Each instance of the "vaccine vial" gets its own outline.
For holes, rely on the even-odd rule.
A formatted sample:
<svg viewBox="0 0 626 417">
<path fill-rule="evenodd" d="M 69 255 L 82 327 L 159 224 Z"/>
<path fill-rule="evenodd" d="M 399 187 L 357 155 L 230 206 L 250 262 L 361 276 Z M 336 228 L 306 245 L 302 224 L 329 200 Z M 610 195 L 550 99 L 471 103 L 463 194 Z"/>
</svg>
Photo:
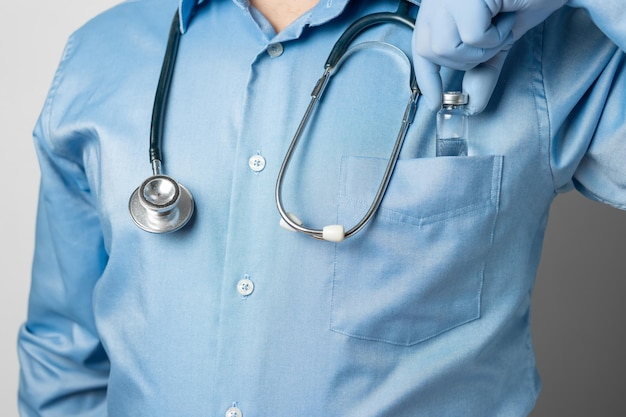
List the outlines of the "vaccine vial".
<svg viewBox="0 0 626 417">
<path fill-rule="evenodd" d="M 468 152 L 468 114 L 466 110 L 466 105 L 468 101 L 468 94 L 457 91 L 445 92 L 442 97 L 442 107 L 437 114 L 436 139 L 436 157 L 451 156 L 467 156 Z"/>
</svg>

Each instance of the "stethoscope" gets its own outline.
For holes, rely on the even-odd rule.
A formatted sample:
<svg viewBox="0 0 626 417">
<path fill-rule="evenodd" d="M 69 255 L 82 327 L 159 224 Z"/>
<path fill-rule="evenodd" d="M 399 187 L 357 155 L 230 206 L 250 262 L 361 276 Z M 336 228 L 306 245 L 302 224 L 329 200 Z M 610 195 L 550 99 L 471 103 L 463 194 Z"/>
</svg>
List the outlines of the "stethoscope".
<svg viewBox="0 0 626 417">
<path fill-rule="evenodd" d="M 377 211 L 383 198 L 396 165 L 403 143 L 416 112 L 420 91 L 416 81 L 414 71 L 411 67 L 410 86 L 411 94 L 405 110 L 400 129 L 376 194 L 369 208 L 360 221 L 346 231 L 343 225 L 336 224 L 317 229 L 306 227 L 296 215 L 285 210 L 282 200 L 282 184 L 291 159 L 307 125 L 332 76 L 341 65 L 342 61 L 354 39 L 368 28 L 384 23 L 399 23 L 414 29 L 414 20 L 409 14 L 410 3 L 405 0 L 401 0 L 396 12 L 382 12 L 364 16 L 353 23 L 341 36 L 334 46 L 325 64 L 323 75 L 317 82 L 311 94 L 310 102 L 291 142 L 279 171 L 275 191 L 276 205 L 281 218 L 280 224 L 286 229 L 303 233 L 317 239 L 335 242 L 340 242 L 362 230 L 369 222 Z M 130 216 L 140 228 L 151 233 L 166 233 L 178 230 L 185 226 L 192 217 L 194 210 L 194 201 L 192 195 L 184 186 L 162 172 L 162 156 L 161 145 L 165 111 L 181 35 L 178 12 L 176 13 L 171 26 L 166 50 L 155 97 L 152 115 L 149 152 L 153 175 L 146 179 L 132 194 L 129 203 Z"/>
</svg>

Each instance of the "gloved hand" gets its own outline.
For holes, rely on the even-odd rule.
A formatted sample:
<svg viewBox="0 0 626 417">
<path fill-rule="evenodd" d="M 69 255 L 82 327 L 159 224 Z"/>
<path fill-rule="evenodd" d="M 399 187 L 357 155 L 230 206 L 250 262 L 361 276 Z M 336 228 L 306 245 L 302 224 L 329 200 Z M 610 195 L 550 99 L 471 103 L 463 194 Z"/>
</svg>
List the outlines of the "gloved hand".
<svg viewBox="0 0 626 417">
<path fill-rule="evenodd" d="M 478 113 L 485 108 L 496 84 L 506 57 L 513 43 L 530 29 L 543 21 L 551 14 L 565 4 L 569 0 L 422 0 L 418 13 L 413 38 L 413 57 L 417 80 L 427 105 L 433 110 L 437 110 L 441 105 L 442 84 L 439 72 L 441 66 L 466 71 L 463 80 L 463 90 L 469 94 L 468 109 L 470 113 Z"/>
</svg>

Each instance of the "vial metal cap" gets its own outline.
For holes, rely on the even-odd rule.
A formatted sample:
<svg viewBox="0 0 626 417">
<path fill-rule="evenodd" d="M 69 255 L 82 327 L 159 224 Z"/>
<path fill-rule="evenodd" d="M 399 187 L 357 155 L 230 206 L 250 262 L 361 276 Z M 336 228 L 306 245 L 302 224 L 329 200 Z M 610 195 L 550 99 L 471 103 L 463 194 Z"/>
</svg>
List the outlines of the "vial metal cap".
<svg viewBox="0 0 626 417">
<path fill-rule="evenodd" d="M 442 103 L 445 105 L 464 105 L 468 103 L 468 94 L 463 92 L 457 91 L 451 91 L 447 92 L 444 92 L 442 96 Z"/>
</svg>

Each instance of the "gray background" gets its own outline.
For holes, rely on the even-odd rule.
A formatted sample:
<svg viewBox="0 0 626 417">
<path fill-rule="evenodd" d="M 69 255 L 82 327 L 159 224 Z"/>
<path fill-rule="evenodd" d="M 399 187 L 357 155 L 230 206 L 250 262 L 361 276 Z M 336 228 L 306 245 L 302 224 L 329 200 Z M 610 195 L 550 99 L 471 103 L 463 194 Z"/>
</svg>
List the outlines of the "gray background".
<svg viewBox="0 0 626 417">
<path fill-rule="evenodd" d="M 540 372 L 543 378 L 544 388 L 533 417 L 626 416 L 625 388 L 626 362 L 623 356 L 626 349 L 624 322 L 626 287 L 626 214 L 584 199 L 574 192 L 558 198 L 553 208 L 534 298 L 533 328 Z M 115 4 L 118 0 L 32 0 L 28 1 L 3 1 L 0 8 L 3 23 L 0 27 L 0 50 L 3 54 L 0 70 L 0 123 L 1 131 L 0 174 L 2 185 L 0 241 L 0 416 L 17 417 L 16 398 L 18 368 L 15 345 L 15 338 L 19 325 L 25 319 L 30 267 L 34 240 L 34 222 L 38 181 L 38 170 L 31 140 L 31 131 L 42 105 L 66 40 L 71 32 L 96 13 Z"/>
</svg>

